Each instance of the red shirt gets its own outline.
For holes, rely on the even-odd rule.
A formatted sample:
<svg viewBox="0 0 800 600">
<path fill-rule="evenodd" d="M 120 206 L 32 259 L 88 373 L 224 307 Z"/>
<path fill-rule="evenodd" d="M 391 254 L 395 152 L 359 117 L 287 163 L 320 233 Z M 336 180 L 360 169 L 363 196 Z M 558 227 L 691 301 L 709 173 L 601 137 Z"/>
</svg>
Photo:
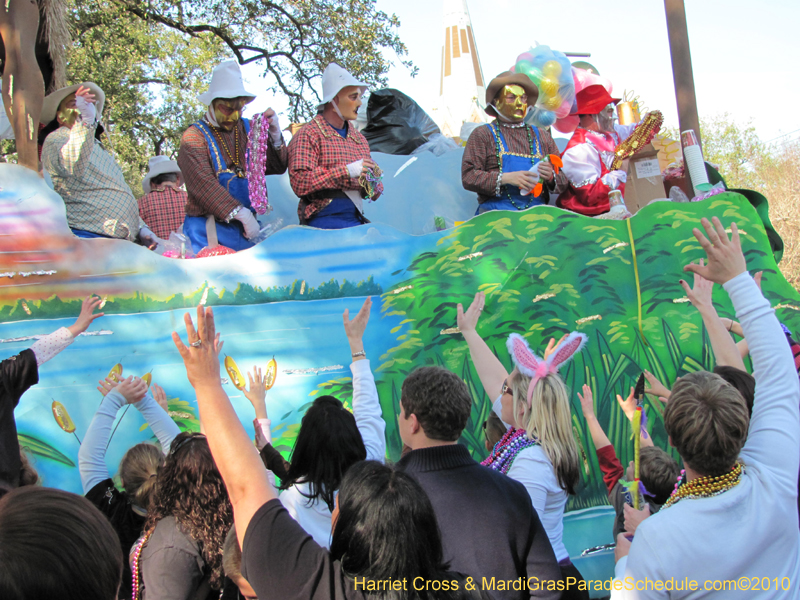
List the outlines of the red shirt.
<svg viewBox="0 0 800 600">
<path fill-rule="evenodd" d="M 188 197 L 186 192 L 166 186 L 161 190 L 154 190 L 139 199 L 139 214 L 141 218 L 153 232 L 157 236 L 163 239 L 168 239 L 171 232 L 178 231 L 183 224 L 185 214 L 185 207 Z"/>
</svg>

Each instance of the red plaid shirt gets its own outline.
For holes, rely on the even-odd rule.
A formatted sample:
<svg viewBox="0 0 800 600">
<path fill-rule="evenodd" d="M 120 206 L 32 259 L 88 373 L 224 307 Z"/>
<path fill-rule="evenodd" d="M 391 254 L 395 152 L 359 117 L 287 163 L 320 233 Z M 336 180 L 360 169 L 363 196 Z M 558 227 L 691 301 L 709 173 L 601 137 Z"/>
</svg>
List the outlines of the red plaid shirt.
<svg viewBox="0 0 800 600">
<path fill-rule="evenodd" d="M 203 134 L 196 126 L 192 125 L 183 133 L 177 161 L 185 180 L 188 197 L 186 204 L 186 216 L 205 216 L 211 214 L 219 221 L 224 221 L 232 211 L 241 204 L 220 185 L 214 169 L 207 142 Z M 286 170 L 288 154 L 285 142 L 277 150 L 270 139 L 268 148 L 265 174 L 283 174 Z M 247 141 L 243 121 L 237 122 L 239 147 L 239 164 L 243 169 L 246 165 L 244 157 Z M 235 130 L 218 132 L 220 136 L 235 157 L 236 139 Z M 222 155 L 227 167 L 232 169 L 233 161 L 222 149 Z"/>
<path fill-rule="evenodd" d="M 312 216 L 327 206 L 341 190 L 361 190 L 358 179 L 351 179 L 346 165 L 359 160 L 372 158 L 367 140 L 351 123 L 348 128 L 348 136 L 344 138 L 332 128 L 321 115 L 318 115 L 297 132 L 289 144 L 289 172 L 291 187 L 300 200 L 298 207 L 298 216 L 301 224 L 306 224 Z"/>
<path fill-rule="evenodd" d="M 496 192 L 497 178 L 500 171 L 495 141 L 489 126 L 481 126 L 472 131 L 468 139 L 462 161 L 462 185 L 466 190 L 477 192 L 479 204 L 494 199 Z M 508 126 L 500 121 L 495 121 L 500 125 L 502 134 L 506 141 L 509 152 L 530 155 L 530 146 L 525 128 Z M 548 130 L 539 128 L 542 155 L 552 154 L 561 156 L 558 148 Z M 556 197 L 568 186 L 568 180 L 560 170 L 552 183 L 547 185 L 552 199 Z"/>
<path fill-rule="evenodd" d="M 157 236 L 163 239 L 169 238 L 170 233 L 178 231 L 183 223 L 185 215 L 185 207 L 188 197 L 186 192 L 166 185 L 162 190 L 154 190 L 139 199 L 139 214 L 141 218 L 153 232 Z"/>
</svg>

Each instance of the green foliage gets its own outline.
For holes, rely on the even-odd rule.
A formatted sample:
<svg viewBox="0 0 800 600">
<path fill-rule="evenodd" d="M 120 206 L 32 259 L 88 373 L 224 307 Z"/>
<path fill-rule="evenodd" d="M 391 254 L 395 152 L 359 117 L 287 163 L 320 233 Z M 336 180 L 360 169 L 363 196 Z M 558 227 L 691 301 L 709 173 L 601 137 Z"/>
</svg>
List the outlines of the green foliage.
<svg viewBox="0 0 800 600">
<path fill-rule="evenodd" d="M 178 293 L 167 298 L 154 298 L 137 291 L 131 297 L 108 297 L 102 309 L 105 314 L 119 314 L 142 313 L 196 307 L 205 295 L 205 306 L 260 304 L 293 300 L 310 300 L 379 295 L 383 293 L 382 287 L 371 277 L 356 284 L 345 280 L 341 284 L 332 279 L 315 288 L 297 280 L 290 285 L 262 288 L 241 282 L 233 292 L 223 289 L 219 293 L 206 282 L 192 294 Z M 72 299 L 65 301 L 55 295 L 50 298 L 38 301 L 18 299 L 13 303 L 0 307 L 0 319 L 4 322 L 48 318 L 69 318 L 79 314 L 82 299 Z M 28 307 L 30 314 L 24 310 L 23 305 Z"/>
<path fill-rule="evenodd" d="M 160 154 L 176 157 L 182 132 L 206 111 L 197 100 L 198 94 L 206 91 L 212 66 L 226 57 L 222 43 L 214 36 L 189 38 L 177 31 L 154 22 L 145 21 L 120 8 L 119 3 L 112 0 L 70 0 L 70 23 L 75 41 L 68 51 L 68 77 L 71 83 L 94 81 L 104 90 L 106 97 L 103 119 L 107 129 L 107 145 L 121 166 L 131 188 L 137 196 L 142 194 L 141 181 L 145 173 L 149 157 Z"/>
<path fill-rule="evenodd" d="M 34 436 L 18 433 L 18 439 L 20 448 L 24 451 L 37 456 L 53 460 L 69 467 L 75 467 L 75 463 L 69 458 L 61 452 L 46 442 Z"/>
<path fill-rule="evenodd" d="M 398 457 L 402 446 L 396 433 L 399 393 L 404 378 L 415 366 L 440 365 L 462 376 L 474 399 L 470 417 L 461 441 L 477 460 L 487 456 L 481 427 L 499 390 L 484 391 L 456 325 L 456 303 L 469 304 L 477 291 L 485 291 L 488 298 L 477 330 L 510 370 L 511 365 L 504 343 L 512 331 L 527 337 L 532 348 L 541 354 L 547 340 L 577 329 L 589 335 L 589 345 L 560 371 L 572 394 L 571 400 L 573 431 L 580 450 L 584 483 L 581 493 L 570 501 L 571 509 L 606 503 L 606 493 L 594 448 L 575 392 L 586 382 L 593 390 L 599 420 L 624 463 L 632 458 L 631 428 L 615 401 L 616 394 L 626 396 L 643 370 L 648 369 L 669 386 L 675 378 L 695 370 L 713 368 L 713 356 L 702 321 L 678 284 L 684 265 L 705 255 L 691 232 L 702 216 L 719 216 L 725 224 L 738 222 L 749 269 L 765 271 L 764 289 L 789 328 L 800 328 L 800 297 L 778 273 L 763 227 L 751 205 L 741 196 L 728 193 L 698 204 L 650 204 L 629 222 L 623 221 L 599 221 L 547 207 L 519 214 L 487 213 L 441 236 L 436 251 L 423 252 L 410 263 L 408 280 L 399 281 L 383 295 L 383 313 L 401 318 L 401 324 L 392 331 L 398 342 L 381 357 L 381 365 L 375 370 L 386 423 L 389 456 Z M 654 443 L 668 449 L 659 400 L 647 397 L 645 407 Z M 718 285 L 713 298 L 721 316 L 734 316 L 728 297 Z M 634 247 L 641 304 L 634 269 Z"/>
</svg>

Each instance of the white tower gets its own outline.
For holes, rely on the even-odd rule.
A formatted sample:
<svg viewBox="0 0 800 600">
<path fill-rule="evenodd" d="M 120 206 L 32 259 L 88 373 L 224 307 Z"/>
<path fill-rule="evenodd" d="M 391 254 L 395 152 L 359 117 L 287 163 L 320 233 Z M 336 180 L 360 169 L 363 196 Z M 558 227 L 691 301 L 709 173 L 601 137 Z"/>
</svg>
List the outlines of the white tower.
<svg viewBox="0 0 800 600">
<path fill-rule="evenodd" d="M 463 122 L 487 122 L 488 118 L 483 110 L 485 91 L 485 85 L 466 0 L 443 0 L 443 15 L 444 36 L 442 53 L 439 100 L 433 116 L 444 135 L 455 137 L 459 136 Z"/>
</svg>

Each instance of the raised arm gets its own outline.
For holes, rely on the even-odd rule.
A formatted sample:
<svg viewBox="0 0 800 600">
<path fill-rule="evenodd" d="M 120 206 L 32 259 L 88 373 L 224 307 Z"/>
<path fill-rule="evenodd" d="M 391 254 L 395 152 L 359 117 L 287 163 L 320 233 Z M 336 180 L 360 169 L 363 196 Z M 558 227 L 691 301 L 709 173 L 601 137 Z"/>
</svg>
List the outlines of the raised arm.
<svg viewBox="0 0 800 600">
<path fill-rule="evenodd" d="M 596 450 L 612 444 L 599 423 L 594 411 L 593 395 L 591 389 L 588 385 L 583 384 L 583 395 L 577 394 L 580 400 L 583 414 L 585 419 Z"/>
<path fill-rule="evenodd" d="M 714 283 L 695 273 L 693 289 L 684 279 L 679 281 L 692 304 L 700 313 L 709 336 L 716 362 L 720 366 L 731 366 L 744 371 L 745 369 L 741 354 L 725 325 L 713 305 L 712 298 Z M 703 266 L 702 258 L 698 265 Z"/>
<path fill-rule="evenodd" d="M 233 508 L 239 546 L 244 547 L 244 537 L 251 519 L 263 504 L 278 497 L 269 481 L 261 460 L 221 386 L 219 356 L 221 344 L 215 330 L 213 309 L 197 306 L 197 331 L 189 314 L 184 315 L 189 346 L 185 345 L 177 333 L 173 332 L 172 337 L 187 369 L 187 376 L 196 393 L 201 419 L 206 425 L 206 434 L 212 455 L 225 483 Z"/>
<path fill-rule="evenodd" d="M 616 395 L 617 402 L 628 420 L 633 424 L 634 415 L 638 404 L 634 394 L 635 390 L 632 387 L 627 398 L 623 399 L 620 394 Z M 652 446 L 654 445 L 649 435 L 645 435 L 644 432 L 640 432 L 640 441 L 642 446 Z"/>
<path fill-rule="evenodd" d="M 383 419 L 377 390 L 369 361 L 366 357 L 363 342 L 363 335 L 368 323 L 372 302 L 368 296 L 359 312 L 353 319 L 349 319 L 349 309 L 344 310 L 343 322 L 353 360 L 350 367 L 353 375 L 353 414 L 367 451 L 367 459 L 385 462 L 386 449 L 385 432 L 385 423 Z"/>
<path fill-rule="evenodd" d="M 110 477 L 105 461 L 105 455 L 115 418 L 120 408 L 127 404 L 139 403 L 147 391 L 147 384 L 140 379 L 134 379 L 131 375 L 118 384 L 109 380 L 101 381 L 98 390 L 103 393 L 104 397 L 85 435 L 78 454 L 79 462 L 79 469 L 84 495 L 97 485 Z"/>
<path fill-rule="evenodd" d="M 142 400 L 136 403 L 135 406 L 140 412 L 159 441 L 163 454 L 167 454 L 175 437 L 180 433 L 180 429 L 170 416 L 166 408 L 166 396 L 162 388 L 156 384 L 152 384 L 151 388 L 147 392 Z M 163 399 L 163 407 L 159 400 Z"/>
<path fill-rule="evenodd" d="M 472 361 L 478 374 L 487 396 L 493 401 L 499 396 L 504 382 L 508 377 L 508 373 L 503 365 L 476 331 L 477 322 L 485 306 L 485 294 L 479 291 L 465 313 L 461 304 L 457 304 L 457 312 L 458 326 L 468 345 Z"/>
</svg>

